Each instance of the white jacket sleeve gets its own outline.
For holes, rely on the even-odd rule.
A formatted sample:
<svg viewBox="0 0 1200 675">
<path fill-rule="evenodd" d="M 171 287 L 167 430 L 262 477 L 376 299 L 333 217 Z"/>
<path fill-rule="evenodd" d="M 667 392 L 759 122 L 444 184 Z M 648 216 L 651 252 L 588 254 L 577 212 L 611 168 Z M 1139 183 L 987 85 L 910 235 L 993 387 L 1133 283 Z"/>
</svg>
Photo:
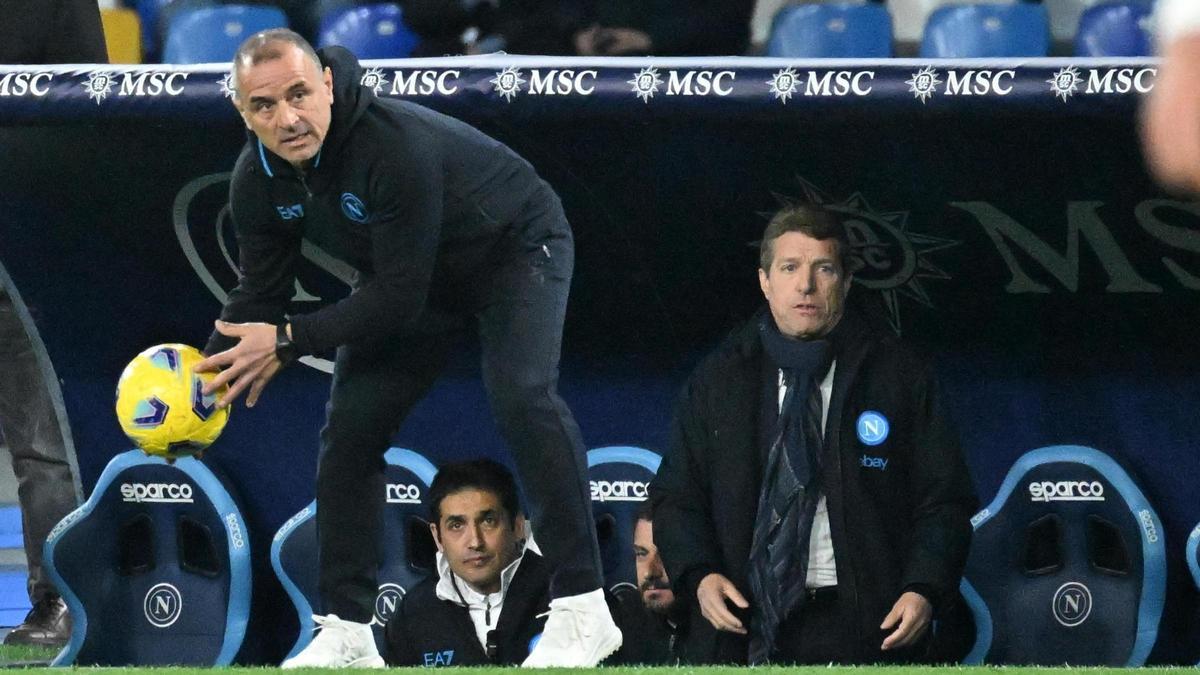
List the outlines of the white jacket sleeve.
<svg viewBox="0 0 1200 675">
<path fill-rule="evenodd" d="M 1194 0 L 1159 0 L 1155 18 L 1155 23 L 1161 52 L 1175 39 L 1185 34 L 1200 33 L 1200 1 Z"/>
</svg>

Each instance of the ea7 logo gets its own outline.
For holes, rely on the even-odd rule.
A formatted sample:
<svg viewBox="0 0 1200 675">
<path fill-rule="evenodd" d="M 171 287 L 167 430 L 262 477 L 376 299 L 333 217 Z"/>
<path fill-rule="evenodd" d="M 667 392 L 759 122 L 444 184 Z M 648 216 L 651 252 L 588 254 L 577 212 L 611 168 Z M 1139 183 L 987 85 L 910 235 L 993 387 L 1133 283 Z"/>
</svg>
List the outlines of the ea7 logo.
<svg viewBox="0 0 1200 675">
<path fill-rule="evenodd" d="M 425 667 L 449 666 L 452 665 L 455 653 L 455 650 L 441 650 L 439 651 L 427 652 L 423 653 L 423 661 Z"/>
<path fill-rule="evenodd" d="M 435 70 L 414 70 L 409 72 L 399 71 L 394 71 L 393 83 L 389 94 L 394 95 L 417 95 L 426 96 L 437 94 L 446 96 L 454 94 L 458 90 L 458 86 L 450 83 L 459 79 L 460 71 L 456 70 L 439 71 Z"/>
<path fill-rule="evenodd" d="M 49 91 L 49 84 L 53 77 L 53 73 L 28 73 L 19 72 L 15 73 L 9 73 L 0 78 L 0 97 L 15 96 L 23 96 L 30 94 L 36 97 L 45 96 Z"/>
<path fill-rule="evenodd" d="M 1098 481 L 1042 481 L 1028 483 L 1028 490 L 1032 501 L 1038 502 L 1065 501 L 1104 501 L 1104 486 Z"/>
<path fill-rule="evenodd" d="M 1128 68 L 1118 68 L 1103 70 L 1091 69 L 1087 81 L 1085 93 L 1090 94 L 1100 93 L 1109 94 L 1113 93 L 1124 94 L 1133 91 L 1144 94 L 1150 92 L 1153 88 L 1157 72 L 1156 68 L 1151 67 L 1142 69 Z"/>
<path fill-rule="evenodd" d="M 585 70 L 577 72 L 570 69 L 552 69 L 543 74 L 541 70 L 535 69 L 531 71 L 528 93 L 532 95 L 564 95 L 568 94 L 589 95 L 594 91 L 594 82 L 598 75 L 597 70 Z M 589 79 L 592 84 L 588 84 Z"/>
<path fill-rule="evenodd" d="M 385 499 L 387 503 L 400 504 L 420 504 L 421 492 L 419 487 L 411 484 L 389 483 L 386 487 Z"/>
<path fill-rule="evenodd" d="M 118 96 L 157 96 L 165 93 L 170 96 L 176 96 L 183 93 L 184 89 L 181 83 L 187 79 L 189 73 L 181 72 L 172 73 L 150 72 L 124 73 L 118 91 Z"/>
<path fill-rule="evenodd" d="M 119 487 L 123 502 L 148 503 L 193 503 L 193 487 L 187 483 L 124 483 Z"/>
<path fill-rule="evenodd" d="M 644 501 L 648 495 L 648 483 L 641 481 L 594 481 L 590 481 L 591 500 L 600 502 L 611 501 L 624 501 L 637 502 Z"/>
<path fill-rule="evenodd" d="M 871 91 L 871 83 L 876 73 L 869 71 L 854 72 L 850 71 L 829 71 L 821 75 L 814 71 L 808 71 L 804 96 L 844 96 L 851 93 L 857 96 L 867 96 Z"/>
<path fill-rule="evenodd" d="M 1012 91 L 1011 83 L 1016 74 L 1014 70 L 1001 70 L 995 71 L 988 69 L 982 70 L 948 71 L 944 95 L 949 96 L 993 95 L 1004 96 Z"/>
<path fill-rule="evenodd" d="M 275 208 L 282 219 L 287 220 L 302 218 L 304 215 L 303 204 L 296 204 L 288 206 L 276 206 Z"/>
<path fill-rule="evenodd" d="M 680 77 L 679 71 L 671 70 L 668 74 L 666 95 L 701 96 L 706 96 L 713 93 L 719 96 L 727 96 L 732 93 L 732 88 L 724 82 L 736 80 L 736 73 L 732 71 L 688 71 Z"/>
</svg>

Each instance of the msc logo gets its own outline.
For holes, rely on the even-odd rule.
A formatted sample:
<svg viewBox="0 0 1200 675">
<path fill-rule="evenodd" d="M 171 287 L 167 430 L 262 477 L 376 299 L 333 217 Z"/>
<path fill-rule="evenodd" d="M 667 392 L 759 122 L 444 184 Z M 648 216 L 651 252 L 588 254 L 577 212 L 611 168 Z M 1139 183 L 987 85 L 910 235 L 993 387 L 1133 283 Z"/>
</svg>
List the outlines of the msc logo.
<svg viewBox="0 0 1200 675">
<path fill-rule="evenodd" d="M 1068 582 L 1059 587 L 1053 598 L 1052 609 L 1055 619 L 1062 625 L 1066 627 L 1078 626 L 1086 620 L 1090 614 L 1093 605 L 1091 593 L 1085 585 L 1077 582 Z"/>
<path fill-rule="evenodd" d="M 656 94 L 663 83 L 658 70 L 652 66 L 646 66 L 639 71 L 626 83 L 631 85 L 633 93 L 645 103 Z"/>
<path fill-rule="evenodd" d="M 177 96 L 183 93 L 184 89 L 182 82 L 186 80 L 189 74 L 185 72 L 166 73 L 162 72 L 144 72 L 140 73 L 127 73 L 123 74 L 117 95 L 122 97 L 133 96 L 157 96 L 165 94 L 169 96 Z"/>
<path fill-rule="evenodd" d="M 797 89 L 798 79 L 798 73 L 794 68 L 788 67 L 777 72 L 771 77 L 773 78 L 765 83 L 769 85 L 772 96 L 784 104 L 794 95 Z"/>
<path fill-rule="evenodd" d="M 364 72 L 360 79 L 360 86 L 371 89 L 374 94 L 378 95 L 382 89 L 386 86 L 388 81 L 382 70 L 376 67 L 372 67 Z"/>
<path fill-rule="evenodd" d="M 1114 93 L 1123 94 L 1134 92 L 1141 94 L 1148 93 L 1153 90 L 1154 82 L 1157 75 L 1157 68 L 1152 67 L 1142 68 L 1130 68 L 1113 68 L 1105 70 L 1095 69 L 1090 69 L 1085 90 L 1086 94 L 1110 94 Z"/>
<path fill-rule="evenodd" d="M 53 73 L 22 73 L 9 73 L 0 78 L 0 97 L 17 96 L 23 96 L 30 94 L 35 97 L 45 96 L 49 91 L 49 85 L 53 78 Z"/>
<path fill-rule="evenodd" d="M 399 483 L 393 484 L 390 483 L 386 485 L 385 498 L 386 503 L 405 504 L 420 504 L 421 494 L 420 488 L 416 485 Z"/>
<path fill-rule="evenodd" d="M 236 513 L 229 513 L 225 515 L 224 520 L 229 531 L 229 536 L 231 540 L 233 548 L 238 549 L 244 548 L 245 544 L 245 539 Z"/>
<path fill-rule="evenodd" d="M 385 625 L 395 611 L 405 593 L 405 589 L 396 583 L 384 583 L 379 586 L 378 592 L 375 600 L 374 621 L 378 625 Z"/>
<path fill-rule="evenodd" d="M 941 83 L 937 70 L 931 66 L 927 66 L 912 75 L 910 79 L 905 82 L 909 85 L 909 91 L 924 104 L 931 97 L 936 93 L 937 87 Z"/>
<path fill-rule="evenodd" d="M 114 83 L 114 77 L 111 73 L 105 72 L 93 72 L 88 75 L 88 79 L 81 84 L 87 92 L 89 97 L 95 101 L 98 106 L 108 95 Z"/>
<path fill-rule="evenodd" d="M 458 85 L 450 83 L 460 78 L 460 71 L 456 70 L 439 71 L 435 70 L 414 70 L 406 73 L 402 71 L 393 71 L 393 83 L 389 92 L 391 95 L 426 96 L 437 94 L 447 96 L 454 94 L 458 89 Z M 382 80 L 385 85 L 387 80 Z"/>
<path fill-rule="evenodd" d="M 361 224 L 366 223 L 369 218 L 366 208 L 361 199 L 352 193 L 347 192 L 341 195 L 341 208 L 344 215 L 352 221 Z"/>
<path fill-rule="evenodd" d="M 176 587 L 168 583 L 161 583 L 152 587 L 145 596 L 143 605 L 145 617 L 150 624 L 158 628 L 165 628 L 170 626 L 178 620 L 182 609 L 182 596 Z"/>
<path fill-rule="evenodd" d="M 543 74 L 541 70 L 535 69 L 531 71 L 528 93 L 532 95 L 559 95 L 576 94 L 584 96 L 590 95 L 594 90 L 594 83 L 599 73 L 595 70 L 576 71 L 569 69 L 552 69 Z"/>
<path fill-rule="evenodd" d="M 440 650 L 442 651 L 425 652 L 423 656 L 424 667 L 449 666 L 452 664 L 455 653 L 455 650 Z"/>
<path fill-rule="evenodd" d="M 1148 542 L 1155 543 L 1159 542 L 1159 537 L 1153 515 L 1148 509 L 1144 509 L 1138 512 L 1138 517 L 1146 536 Z"/>
<path fill-rule="evenodd" d="M 867 96 L 871 91 L 872 87 L 871 82 L 875 77 L 875 73 L 871 71 L 827 71 L 822 75 L 815 71 L 808 71 L 804 95 L 807 97 L 816 96 L 824 97 L 853 95 L 858 96 Z"/>
<path fill-rule="evenodd" d="M 144 503 L 193 503 L 193 487 L 188 483 L 124 483 L 119 487 L 123 502 Z"/>
<path fill-rule="evenodd" d="M 591 500 L 597 502 L 616 501 L 639 502 L 644 501 L 648 495 L 648 483 L 643 481 L 590 481 Z"/>
<path fill-rule="evenodd" d="M 1032 501 L 1037 502 L 1066 501 L 1104 501 L 1104 487 L 1099 481 L 1041 481 L 1029 483 L 1027 487 Z"/>
<path fill-rule="evenodd" d="M 510 66 L 496 73 L 495 77 L 490 81 L 493 85 L 496 93 L 505 98 L 506 102 L 510 102 L 521 92 L 521 85 L 525 84 L 526 80 L 522 76 L 521 72 L 516 66 Z"/>
<path fill-rule="evenodd" d="M 1012 92 L 1011 83 L 1016 74 L 1014 70 L 1007 69 L 994 71 L 989 69 L 982 70 L 948 71 L 944 96 L 996 95 L 1004 96 Z"/>
<path fill-rule="evenodd" d="M 1078 68 L 1074 66 L 1070 66 L 1062 68 L 1053 74 L 1050 79 L 1046 80 L 1055 96 L 1061 98 L 1064 102 L 1076 93 L 1079 85 L 1082 81 Z"/>
<path fill-rule="evenodd" d="M 303 204 L 295 204 L 288 206 L 275 206 L 277 212 L 283 220 L 290 220 L 304 217 Z"/>
<path fill-rule="evenodd" d="M 668 75 L 666 95 L 671 96 L 679 95 L 686 96 L 706 96 L 710 93 L 720 97 L 727 96 L 732 93 L 732 89 L 725 81 L 731 82 L 736 79 L 736 73 L 732 71 L 711 71 L 707 70 L 693 71 L 687 71 L 681 76 L 678 70 L 670 70 Z"/>
</svg>

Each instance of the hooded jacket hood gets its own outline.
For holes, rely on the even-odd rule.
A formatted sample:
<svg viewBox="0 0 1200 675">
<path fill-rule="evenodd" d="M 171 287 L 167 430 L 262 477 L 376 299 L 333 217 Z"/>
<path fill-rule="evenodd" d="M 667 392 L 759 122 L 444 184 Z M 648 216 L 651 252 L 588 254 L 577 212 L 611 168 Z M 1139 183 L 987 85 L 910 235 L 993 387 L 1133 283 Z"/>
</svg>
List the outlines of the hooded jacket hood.
<svg viewBox="0 0 1200 675">
<path fill-rule="evenodd" d="M 363 71 L 356 57 L 347 49 L 337 46 L 322 48 L 317 52 L 323 66 L 331 68 L 333 84 L 333 103 L 331 117 L 331 125 L 322 147 L 322 153 L 337 154 L 352 129 L 375 99 L 375 95 L 373 91 L 361 85 Z"/>
</svg>

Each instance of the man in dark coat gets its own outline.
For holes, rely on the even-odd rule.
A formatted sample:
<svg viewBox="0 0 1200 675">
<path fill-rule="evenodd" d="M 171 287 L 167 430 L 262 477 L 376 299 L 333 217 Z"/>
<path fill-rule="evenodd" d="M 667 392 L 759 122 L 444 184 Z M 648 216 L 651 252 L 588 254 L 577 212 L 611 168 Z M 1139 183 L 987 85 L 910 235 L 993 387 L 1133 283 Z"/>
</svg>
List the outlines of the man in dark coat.
<svg viewBox="0 0 1200 675">
<path fill-rule="evenodd" d="M 892 338 L 875 337 L 843 309 L 851 281 L 848 244 L 843 226 L 826 210 L 803 206 L 785 208 L 770 221 L 762 241 L 759 280 L 769 305 L 700 365 L 687 382 L 678 405 L 670 449 L 651 488 L 653 498 L 662 500 L 656 512 L 655 538 L 676 593 L 694 604 L 686 652 L 704 662 L 861 663 L 920 660 L 933 613 L 954 595 L 967 557 L 976 498 L 931 367 Z"/>
</svg>

